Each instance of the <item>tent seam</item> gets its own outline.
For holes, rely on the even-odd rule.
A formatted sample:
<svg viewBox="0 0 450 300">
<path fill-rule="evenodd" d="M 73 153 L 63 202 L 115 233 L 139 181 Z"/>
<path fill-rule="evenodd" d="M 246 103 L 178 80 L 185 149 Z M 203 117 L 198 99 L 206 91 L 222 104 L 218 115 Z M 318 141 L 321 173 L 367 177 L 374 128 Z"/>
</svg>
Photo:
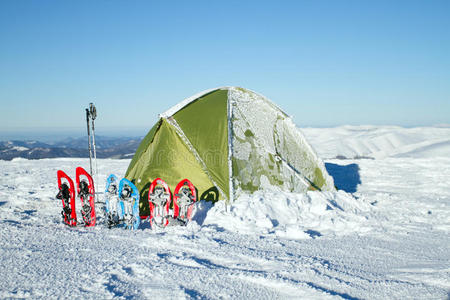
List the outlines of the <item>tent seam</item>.
<svg viewBox="0 0 450 300">
<path fill-rule="evenodd" d="M 218 90 L 222 90 L 227 89 L 229 90 L 230 87 L 224 86 L 220 87 L 219 87 L 211 89 L 205 90 L 192 96 L 185 99 L 179 103 L 175 105 L 166 111 L 160 114 L 159 115 L 160 118 L 165 118 L 167 119 L 171 117 L 181 110 L 202 97 L 204 97 Z"/>
<path fill-rule="evenodd" d="M 215 185 L 219 192 L 221 193 L 225 200 L 228 200 L 228 198 L 224 192 L 211 176 L 208 170 L 206 165 L 199 155 L 196 149 L 195 148 L 184 133 L 180 126 L 179 125 L 174 118 L 165 118 L 169 124 L 173 126 L 175 130 L 181 139 L 185 144 L 192 152 L 192 153 L 197 161 L 201 166 L 203 170 L 210 180 L 213 185 Z"/>
<path fill-rule="evenodd" d="M 227 115 L 228 127 L 228 155 L 229 183 L 229 200 L 231 204 L 234 200 L 234 187 L 233 183 L 232 162 L 233 152 L 232 137 L 233 131 L 232 127 L 233 111 L 233 104 L 231 101 L 230 96 L 230 92 L 231 90 L 229 88 L 227 95 L 227 111 L 228 117 Z"/>
</svg>

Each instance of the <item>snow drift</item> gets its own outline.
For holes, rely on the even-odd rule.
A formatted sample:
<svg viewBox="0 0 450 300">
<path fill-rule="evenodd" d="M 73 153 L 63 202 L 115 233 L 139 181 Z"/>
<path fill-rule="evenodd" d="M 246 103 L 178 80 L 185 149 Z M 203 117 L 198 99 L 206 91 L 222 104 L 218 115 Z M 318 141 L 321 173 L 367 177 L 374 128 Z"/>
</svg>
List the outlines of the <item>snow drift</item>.
<svg viewBox="0 0 450 300">
<path fill-rule="evenodd" d="M 368 220 L 371 208 L 369 204 L 356 199 L 349 194 L 342 191 L 336 192 L 325 192 L 311 191 L 306 194 L 301 194 L 281 192 L 259 192 L 243 195 L 227 208 L 225 203 L 220 202 L 210 209 L 202 225 L 215 225 L 231 231 L 250 234 L 273 234 L 277 236 L 295 239 L 315 238 L 324 235 L 339 235 L 370 230 Z"/>
</svg>

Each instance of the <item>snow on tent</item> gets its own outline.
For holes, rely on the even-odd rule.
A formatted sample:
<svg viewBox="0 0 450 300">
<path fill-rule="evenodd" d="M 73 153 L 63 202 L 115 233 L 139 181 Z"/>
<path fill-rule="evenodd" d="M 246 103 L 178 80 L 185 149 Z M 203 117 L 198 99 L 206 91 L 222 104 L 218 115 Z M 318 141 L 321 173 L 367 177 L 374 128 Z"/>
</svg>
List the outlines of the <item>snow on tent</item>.
<svg viewBox="0 0 450 300">
<path fill-rule="evenodd" d="M 197 188 L 200 199 L 232 201 L 244 193 L 251 193 L 257 190 L 279 190 L 291 192 L 304 192 L 308 190 L 334 190 L 333 180 L 327 173 L 323 163 L 288 116 L 268 99 L 250 90 L 233 87 L 224 87 L 204 91 L 185 100 L 160 115 L 159 119 L 140 144 L 126 172 L 126 177 L 135 183 L 141 194 L 141 215 L 148 215 L 148 190 L 152 180 L 159 177 L 166 181 L 172 190 L 178 182 L 187 177 Z"/>
</svg>

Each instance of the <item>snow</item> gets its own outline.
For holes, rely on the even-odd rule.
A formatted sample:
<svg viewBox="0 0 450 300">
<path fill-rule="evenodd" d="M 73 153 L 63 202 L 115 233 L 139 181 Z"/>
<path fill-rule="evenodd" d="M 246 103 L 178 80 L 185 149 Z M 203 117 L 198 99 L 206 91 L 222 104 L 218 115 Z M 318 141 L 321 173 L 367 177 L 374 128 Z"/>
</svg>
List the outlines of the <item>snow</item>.
<svg viewBox="0 0 450 300">
<path fill-rule="evenodd" d="M 168 118 L 172 116 L 177 112 L 197 99 L 203 96 L 216 90 L 228 89 L 230 87 L 222 86 L 224 87 L 219 87 L 205 90 L 198 93 L 185 99 L 174 106 L 170 108 L 166 111 L 160 114 L 159 113 L 159 118 Z"/>
<path fill-rule="evenodd" d="M 449 156 L 450 152 L 450 127 L 425 127 L 405 128 L 393 126 L 343 126 L 332 128 L 302 128 L 302 131 L 318 152 L 319 156 L 323 158 L 334 158 L 337 156 L 343 156 L 347 158 L 364 157 L 378 158 L 395 157 L 408 157 L 423 158 L 441 156 Z"/>
<path fill-rule="evenodd" d="M 242 195 L 226 212 L 224 203 L 220 203 L 212 208 L 203 224 L 213 224 L 231 231 L 255 235 L 264 234 L 274 235 L 294 239 L 307 239 L 325 235 L 342 235 L 357 232 L 365 232 L 370 230 L 371 222 L 367 220 L 370 216 L 371 207 L 370 203 L 360 201 L 343 191 L 337 193 L 327 192 L 322 193 L 316 192 L 309 192 L 305 194 L 300 194 L 280 192 L 257 192 L 251 195 Z"/>
<path fill-rule="evenodd" d="M 20 146 L 15 146 L 11 148 L 12 150 L 21 151 L 25 151 L 29 150 L 29 148 Z"/>
<path fill-rule="evenodd" d="M 303 194 L 273 192 L 244 194 L 231 205 L 200 202 L 193 220 L 187 227 L 174 227 L 152 231 L 146 226 L 136 231 L 109 229 L 100 224 L 94 228 L 69 228 L 61 223 L 61 202 L 54 198 L 57 192 L 56 171 L 60 168 L 73 177 L 77 166 L 89 167 L 87 159 L 0 160 L 0 298 L 5 298 L 148 299 L 176 298 L 185 299 L 252 298 L 365 299 L 446 299 L 450 294 L 450 157 L 445 140 L 445 128 L 408 129 L 393 127 L 342 127 L 327 129 L 308 129 L 303 131 L 320 155 L 327 153 L 326 166 L 340 191 L 336 192 L 310 192 Z M 98 161 L 101 192 L 107 177 L 111 172 L 123 177 L 130 160 L 103 159 Z M 337 155 L 370 155 L 374 153 L 384 153 L 375 159 L 331 159 Z M 337 131 L 347 143 L 329 140 Z M 412 146 L 429 143 L 427 147 Z"/>
<path fill-rule="evenodd" d="M 310 186 L 310 182 L 317 183 L 322 190 L 334 190 L 333 179 L 326 174 L 325 167 L 305 139 L 303 135 L 288 116 L 269 100 L 263 96 L 248 90 L 239 88 L 229 88 L 228 97 L 231 109 L 231 126 L 232 130 L 231 143 L 233 166 L 233 180 L 234 198 L 238 197 L 244 192 L 260 189 L 264 190 L 279 189 L 284 191 L 305 192 Z"/>
</svg>

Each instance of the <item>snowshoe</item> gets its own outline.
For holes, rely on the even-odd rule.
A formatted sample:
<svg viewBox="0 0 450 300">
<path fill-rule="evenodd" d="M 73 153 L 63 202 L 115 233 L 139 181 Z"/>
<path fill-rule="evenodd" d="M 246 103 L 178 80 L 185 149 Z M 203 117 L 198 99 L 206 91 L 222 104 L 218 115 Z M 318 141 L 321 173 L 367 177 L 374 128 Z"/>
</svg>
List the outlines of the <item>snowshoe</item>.
<svg viewBox="0 0 450 300">
<path fill-rule="evenodd" d="M 152 228 L 155 226 L 164 227 L 168 225 L 169 209 L 170 204 L 172 196 L 170 189 L 166 182 L 160 178 L 157 178 L 151 183 L 148 196 L 150 214 L 149 218 Z"/>
<path fill-rule="evenodd" d="M 193 213 L 194 205 L 197 199 L 196 191 L 194 185 L 187 179 L 182 179 L 177 185 L 174 192 L 173 205 L 173 218 L 183 222 L 186 224 L 192 219 Z"/>
<path fill-rule="evenodd" d="M 56 198 L 62 200 L 63 208 L 61 212 L 62 217 L 64 222 L 65 223 L 70 226 L 76 226 L 77 222 L 77 219 L 75 205 L 75 190 L 73 181 L 67 174 L 60 170 L 58 170 L 57 173 L 59 193 L 56 196 Z"/>
<path fill-rule="evenodd" d="M 125 178 L 120 181 L 118 192 L 119 198 L 119 202 L 121 202 L 122 218 L 125 228 L 130 229 L 138 229 L 140 223 L 139 208 L 139 192 L 136 186 L 132 182 Z"/>
<path fill-rule="evenodd" d="M 106 223 L 109 228 L 117 226 L 123 224 L 124 207 L 123 202 L 119 199 L 118 192 L 118 188 L 119 182 L 117 176 L 111 174 L 107 179 L 106 187 L 105 192 L 105 213 Z"/>
<path fill-rule="evenodd" d="M 95 206 L 95 192 L 93 180 L 90 174 L 85 170 L 81 167 L 76 167 L 76 180 L 78 197 L 80 198 L 81 202 L 81 208 L 82 206 L 81 213 L 86 227 L 95 226 L 96 221 Z"/>
</svg>

